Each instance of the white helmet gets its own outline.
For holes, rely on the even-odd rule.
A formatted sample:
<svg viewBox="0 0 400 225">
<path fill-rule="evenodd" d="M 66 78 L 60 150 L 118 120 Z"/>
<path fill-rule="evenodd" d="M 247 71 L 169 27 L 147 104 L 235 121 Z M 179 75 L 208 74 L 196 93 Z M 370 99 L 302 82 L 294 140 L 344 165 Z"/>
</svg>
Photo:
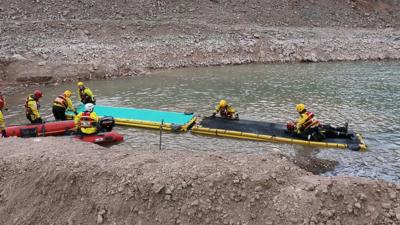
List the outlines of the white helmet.
<svg viewBox="0 0 400 225">
<path fill-rule="evenodd" d="M 92 112 L 94 108 L 94 104 L 90 103 L 86 103 L 88 104 L 85 104 L 85 111 L 87 111 Z"/>
</svg>

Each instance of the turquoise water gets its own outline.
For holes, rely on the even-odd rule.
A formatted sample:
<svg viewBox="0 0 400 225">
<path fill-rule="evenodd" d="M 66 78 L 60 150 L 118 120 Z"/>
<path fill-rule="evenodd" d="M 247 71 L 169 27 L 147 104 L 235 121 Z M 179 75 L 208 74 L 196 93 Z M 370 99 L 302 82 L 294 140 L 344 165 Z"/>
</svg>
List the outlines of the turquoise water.
<svg viewBox="0 0 400 225">
<path fill-rule="evenodd" d="M 312 154 L 322 158 L 336 160 L 340 163 L 335 170 L 326 175 L 353 175 L 400 182 L 400 62 L 391 62 L 369 62 L 255 65 L 202 68 L 192 68 L 155 72 L 145 77 L 123 80 L 86 82 L 95 94 L 99 104 L 120 107 L 132 107 L 181 112 L 192 111 L 200 115 L 210 115 L 215 105 L 222 98 L 227 99 L 239 112 L 241 118 L 285 123 L 288 119 L 296 119 L 295 104 L 301 102 L 306 104 L 307 108 L 315 113 L 321 122 L 341 125 L 349 121 L 350 128 L 362 133 L 368 145 L 368 151 L 364 153 L 331 149 L 318 149 L 300 146 L 218 138 L 189 134 L 163 134 L 163 149 L 187 149 L 195 151 L 216 151 L 258 153 L 278 148 L 287 154 Z M 159 131 L 130 128 L 116 128 L 126 136 L 124 145 L 130 148 L 138 147 L 151 150 L 159 144 Z M 23 103 L 26 93 L 9 97 L 10 112 L 7 116 L 8 123 L 20 123 L 26 121 L 23 117 Z M 44 89 L 42 113 L 51 119 L 51 102 L 56 95 L 68 88 L 75 90 L 75 84 L 70 83 Z"/>
</svg>

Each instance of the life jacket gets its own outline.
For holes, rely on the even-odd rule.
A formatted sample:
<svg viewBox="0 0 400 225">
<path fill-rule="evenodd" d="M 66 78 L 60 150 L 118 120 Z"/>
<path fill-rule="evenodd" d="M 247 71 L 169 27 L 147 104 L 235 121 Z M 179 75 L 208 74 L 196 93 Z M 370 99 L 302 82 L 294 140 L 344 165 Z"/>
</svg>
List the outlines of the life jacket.
<svg viewBox="0 0 400 225">
<path fill-rule="evenodd" d="M 319 126 L 319 122 L 318 120 L 314 118 L 314 113 L 310 112 L 306 112 L 304 113 L 307 118 L 303 124 L 302 127 L 303 130 L 308 130 L 306 129 L 313 128 Z"/>
<path fill-rule="evenodd" d="M 220 115 L 226 117 L 228 114 L 228 106 L 227 106 L 223 108 L 221 106 L 220 110 Z"/>
<path fill-rule="evenodd" d="M 66 97 L 63 95 L 58 96 L 56 99 L 55 99 L 53 103 L 57 105 L 58 106 L 65 107 L 63 108 L 68 108 L 68 105 Z"/>
<path fill-rule="evenodd" d="M 221 107 L 220 110 L 220 115 L 223 117 L 229 117 L 233 116 L 233 113 L 229 111 L 229 110 L 231 106 L 227 105 L 226 107 Z"/>
<path fill-rule="evenodd" d="M 92 118 L 90 116 L 91 112 L 86 112 L 88 111 L 84 112 L 83 111 L 81 118 L 80 116 L 79 126 L 82 128 L 92 128 L 96 127 L 95 123 L 96 121 Z"/>
<path fill-rule="evenodd" d="M 31 101 L 35 101 L 37 106 L 38 111 L 40 108 L 40 104 L 39 102 L 35 100 L 33 96 L 28 96 L 27 100 L 26 98 L 25 106 L 26 114 L 30 114 L 29 115 L 33 113 L 31 108 L 29 106 L 29 102 Z"/>
<path fill-rule="evenodd" d="M 92 96 L 87 95 L 84 91 L 86 90 L 86 87 L 82 89 L 79 89 L 79 93 L 81 100 L 84 104 L 91 103 L 95 103 L 95 101 Z"/>
</svg>

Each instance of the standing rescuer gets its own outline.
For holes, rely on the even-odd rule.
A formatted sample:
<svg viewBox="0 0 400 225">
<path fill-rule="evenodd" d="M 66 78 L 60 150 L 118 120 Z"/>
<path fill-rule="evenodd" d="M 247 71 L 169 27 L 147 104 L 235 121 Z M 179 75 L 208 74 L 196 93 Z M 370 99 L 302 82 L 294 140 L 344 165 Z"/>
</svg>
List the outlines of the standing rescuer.
<svg viewBox="0 0 400 225">
<path fill-rule="evenodd" d="M 65 113 L 67 109 L 69 109 L 75 113 L 75 115 L 77 114 L 76 110 L 73 106 L 73 104 L 70 98 L 72 94 L 73 93 L 69 90 L 67 90 L 61 95 L 60 95 L 54 100 L 52 110 L 54 116 L 56 120 L 65 120 L 67 119 Z"/>
<path fill-rule="evenodd" d="M 221 117 L 225 118 L 234 119 L 238 119 L 238 113 L 236 113 L 236 111 L 231 105 L 230 106 L 226 100 L 220 100 L 219 104 L 216 107 L 212 115 L 214 118 L 218 112 L 219 113 Z"/>
<path fill-rule="evenodd" d="M 97 133 L 97 124 L 98 126 L 99 119 L 95 112 L 93 112 L 95 106 L 91 103 L 89 103 L 85 105 L 85 111 L 80 113 L 76 116 L 74 120 L 78 130 L 78 133 L 85 134 L 93 134 Z"/>
<path fill-rule="evenodd" d="M 36 124 L 43 123 L 42 119 L 39 112 L 40 106 L 39 99 L 43 96 L 41 91 L 39 90 L 35 90 L 33 95 L 28 96 L 25 103 L 25 110 L 27 119 L 33 124 Z"/>
<path fill-rule="evenodd" d="M 3 114 L 3 110 L 6 111 L 9 109 L 7 108 L 5 99 L 0 91 L 0 132 L 2 137 L 7 137 L 5 127 L 5 122 Z"/>
<path fill-rule="evenodd" d="M 78 95 L 80 99 L 80 101 L 84 104 L 91 103 L 95 104 L 96 100 L 92 92 L 89 88 L 85 87 L 83 82 L 79 82 L 77 83 L 78 89 Z"/>
</svg>

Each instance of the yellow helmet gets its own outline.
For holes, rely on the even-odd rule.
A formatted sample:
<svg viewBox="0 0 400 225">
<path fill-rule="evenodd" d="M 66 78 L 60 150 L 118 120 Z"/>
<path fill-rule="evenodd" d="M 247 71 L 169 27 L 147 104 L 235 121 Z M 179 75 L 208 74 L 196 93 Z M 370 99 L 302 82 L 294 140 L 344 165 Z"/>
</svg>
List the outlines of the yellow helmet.
<svg viewBox="0 0 400 225">
<path fill-rule="evenodd" d="M 222 100 L 219 102 L 219 106 L 222 107 L 226 107 L 227 105 L 227 101 L 226 100 Z"/>
<path fill-rule="evenodd" d="M 70 97 L 72 94 L 73 93 L 69 90 L 66 90 L 64 93 L 64 94 L 66 97 Z"/>
<path fill-rule="evenodd" d="M 79 82 L 78 81 L 77 86 L 84 86 L 84 83 L 83 82 Z"/>
<path fill-rule="evenodd" d="M 305 111 L 305 105 L 303 104 L 297 104 L 296 107 L 297 112 L 299 112 L 299 113 L 303 111 L 304 109 Z"/>
</svg>

